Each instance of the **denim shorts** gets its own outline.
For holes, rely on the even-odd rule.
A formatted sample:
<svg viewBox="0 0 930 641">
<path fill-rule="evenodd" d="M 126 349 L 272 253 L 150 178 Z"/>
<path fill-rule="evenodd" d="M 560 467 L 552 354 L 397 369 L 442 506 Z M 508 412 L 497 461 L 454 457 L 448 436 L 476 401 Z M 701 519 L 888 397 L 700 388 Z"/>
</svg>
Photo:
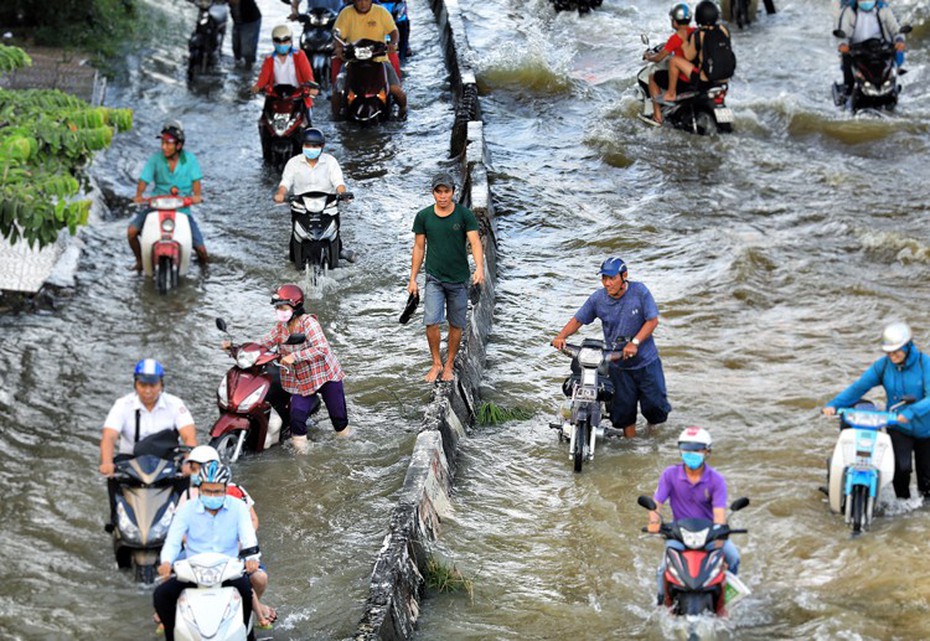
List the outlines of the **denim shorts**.
<svg viewBox="0 0 930 641">
<path fill-rule="evenodd" d="M 424 325 L 437 325 L 444 321 L 447 314 L 450 327 L 464 328 L 466 321 L 466 316 L 468 300 L 468 283 L 453 283 L 440 281 L 427 273 L 424 298 Z"/>
<path fill-rule="evenodd" d="M 620 429 L 636 423 L 637 405 L 648 422 L 652 424 L 660 424 L 665 422 L 671 407 L 668 401 L 664 374 L 660 358 L 656 359 L 642 368 L 629 370 L 614 366 L 610 367 L 610 379 L 614 386 L 614 394 L 610 409 L 610 416 L 613 426 Z"/>
<path fill-rule="evenodd" d="M 203 236 L 192 214 L 188 213 L 188 217 L 191 230 L 192 242 L 194 248 L 205 246 Z M 132 218 L 129 226 L 136 229 L 141 233 L 143 227 L 147 216 L 152 211 L 147 209 L 143 209 Z"/>
</svg>

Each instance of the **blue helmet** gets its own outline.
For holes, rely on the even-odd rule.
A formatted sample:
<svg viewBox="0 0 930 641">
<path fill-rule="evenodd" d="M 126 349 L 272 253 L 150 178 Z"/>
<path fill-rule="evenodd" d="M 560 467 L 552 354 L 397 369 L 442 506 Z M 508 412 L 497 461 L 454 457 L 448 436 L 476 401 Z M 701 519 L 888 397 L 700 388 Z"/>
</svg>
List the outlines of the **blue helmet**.
<svg viewBox="0 0 930 641">
<path fill-rule="evenodd" d="M 201 483 L 212 483 L 227 484 L 231 479 L 231 472 L 229 467 L 217 461 L 209 461 L 201 467 L 199 474 Z"/>
<path fill-rule="evenodd" d="M 163 381 L 164 373 L 164 368 L 156 359 L 142 359 L 136 365 L 134 371 L 134 380 L 140 382 L 150 384 L 158 383 Z"/>
<path fill-rule="evenodd" d="M 669 13 L 669 15 L 674 22 L 681 24 L 689 24 L 692 18 L 690 9 L 687 4 L 680 3 L 673 6 Z"/>
<path fill-rule="evenodd" d="M 618 257 L 610 257 L 603 262 L 598 273 L 601 275 L 612 277 L 619 274 L 623 274 L 627 272 L 627 267 L 623 260 Z"/>
</svg>

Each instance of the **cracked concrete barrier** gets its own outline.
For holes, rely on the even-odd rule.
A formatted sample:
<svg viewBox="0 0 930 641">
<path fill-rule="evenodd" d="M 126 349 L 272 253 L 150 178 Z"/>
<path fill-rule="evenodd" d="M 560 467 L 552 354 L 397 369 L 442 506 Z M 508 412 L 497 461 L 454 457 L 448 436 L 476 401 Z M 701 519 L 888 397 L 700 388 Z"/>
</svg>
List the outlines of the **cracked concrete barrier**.
<svg viewBox="0 0 930 641">
<path fill-rule="evenodd" d="M 469 321 L 455 365 L 456 376 L 454 382 L 437 385 L 427 406 L 398 501 L 391 514 L 389 528 L 375 562 L 364 613 L 353 638 L 357 641 L 401 641 L 411 637 L 418 619 L 425 581 L 423 575 L 432 544 L 438 536 L 443 518 L 448 512 L 458 444 L 473 420 L 493 312 L 497 254 L 496 233 L 487 169 L 488 162 L 475 77 L 465 58 L 468 46 L 457 0 L 430 0 L 440 31 L 455 98 L 455 117 L 451 134 L 450 155 L 461 162 L 463 202 L 476 214 L 485 258 L 486 281 L 477 304 L 471 306 Z"/>
</svg>

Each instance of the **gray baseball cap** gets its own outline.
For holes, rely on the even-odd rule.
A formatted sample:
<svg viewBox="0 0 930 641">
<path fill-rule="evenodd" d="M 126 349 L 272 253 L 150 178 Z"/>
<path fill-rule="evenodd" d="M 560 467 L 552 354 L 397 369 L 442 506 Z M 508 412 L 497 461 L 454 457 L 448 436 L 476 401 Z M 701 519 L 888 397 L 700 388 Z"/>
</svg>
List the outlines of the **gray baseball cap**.
<svg viewBox="0 0 930 641">
<path fill-rule="evenodd" d="M 447 172 L 441 172 L 434 176 L 431 183 L 431 189 L 434 190 L 441 186 L 448 187 L 454 191 L 456 187 L 455 179 Z"/>
</svg>

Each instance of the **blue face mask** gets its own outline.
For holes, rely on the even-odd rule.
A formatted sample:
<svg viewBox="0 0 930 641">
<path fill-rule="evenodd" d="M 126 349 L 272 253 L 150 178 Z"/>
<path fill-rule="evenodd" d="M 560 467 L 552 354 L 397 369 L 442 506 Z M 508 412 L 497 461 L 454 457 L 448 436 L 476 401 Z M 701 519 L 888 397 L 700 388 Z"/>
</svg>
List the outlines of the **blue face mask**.
<svg viewBox="0 0 930 641">
<path fill-rule="evenodd" d="M 290 44 L 275 44 L 274 47 L 276 54 L 280 55 L 284 55 L 289 54 L 292 48 Z"/>
<path fill-rule="evenodd" d="M 858 9 L 864 11 L 870 11 L 874 9 L 876 3 L 875 0 L 867 0 L 858 2 Z"/>
<path fill-rule="evenodd" d="M 223 507 L 226 497 L 224 496 L 207 496 L 200 494 L 199 499 L 205 508 L 211 510 L 218 510 Z"/>
<path fill-rule="evenodd" d="M 322 148 L 316 147 L 303 147 L 303 153 L 307 158 L 312 160 L 316 159 L 320 156 L 322 152 Z"/>
<path fill-rule="evenodd" d="M 202 483 L 199 473 L 200 472 L 191 474 L 190 479 L 190 485 L 194 487 L 199 487 Z"/>
<path fill-rule="evenodd" d="M 704 459 L 704 454 L 699 452 L 681 451 L 681 457 L 685 465 L 692 470 L 697 470 L 703 465 Z"/>
</svg>

